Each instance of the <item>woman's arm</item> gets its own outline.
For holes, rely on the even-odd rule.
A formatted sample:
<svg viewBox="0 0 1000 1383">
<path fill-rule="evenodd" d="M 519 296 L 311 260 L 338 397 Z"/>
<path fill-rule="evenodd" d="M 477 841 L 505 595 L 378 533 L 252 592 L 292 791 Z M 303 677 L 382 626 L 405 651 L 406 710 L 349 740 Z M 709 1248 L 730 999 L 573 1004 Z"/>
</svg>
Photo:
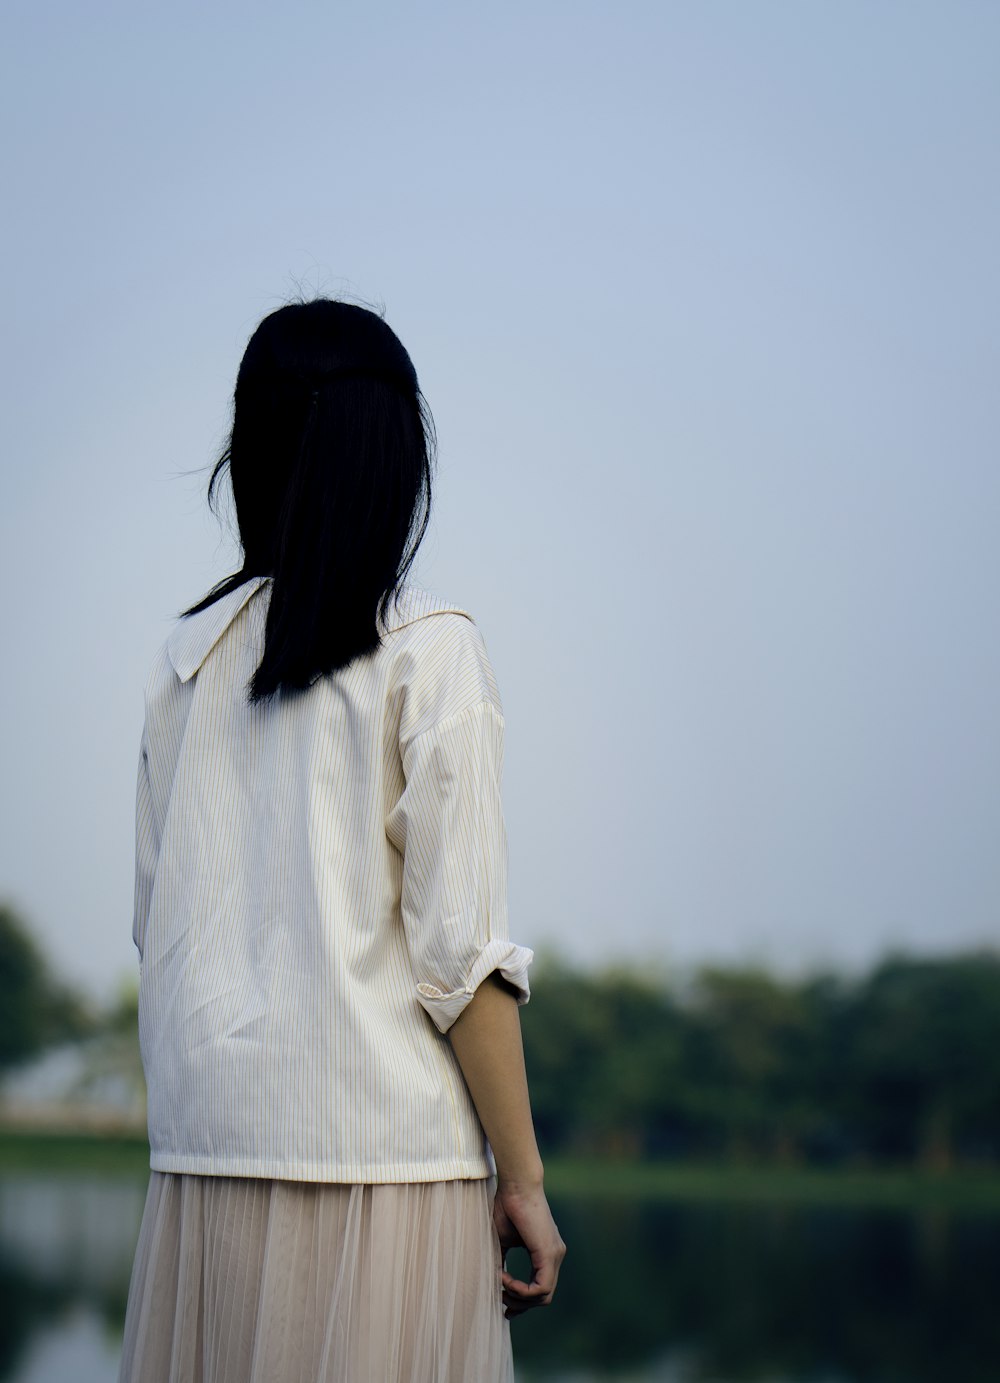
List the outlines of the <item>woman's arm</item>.
<svg viewBox="0 0 1000 1383">
<path fill-rule="evenodd" d="M 497 1166 L 497 1190 L 494 1205 L 494 1218 L 503 1252 L 520 1245 L 528 1251 L 533 1267 L 532 1283 L 524 1283 L 503 1272 L 504 1299 L 508 1318 L 551 1301 L 566 1248 L 551 1215 L 543 1189 L 543 1167 L 534 1132 L 524 1060 L 516 991 L 495 971 L 477 987 L 477 991 L 447 1032 L 489 1143 Z"/>
</svg>

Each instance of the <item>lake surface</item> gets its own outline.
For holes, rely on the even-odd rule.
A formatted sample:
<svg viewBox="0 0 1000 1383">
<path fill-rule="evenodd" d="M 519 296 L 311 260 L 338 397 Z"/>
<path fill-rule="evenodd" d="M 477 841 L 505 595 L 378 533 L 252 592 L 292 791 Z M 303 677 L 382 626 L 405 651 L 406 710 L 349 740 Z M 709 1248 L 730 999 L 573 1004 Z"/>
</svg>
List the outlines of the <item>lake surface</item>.
<svg viewBox="0 0 1000 1383">
<path fill-rule="evenodd" d="M 554 1212 L 569 1249 L 555 1305 L 512 1323 L 519 1383 L 741 1383 L 998 1383 L 1000 1369 L 1000 1216 L 929 1208 L 911 1211 L 790 1206 L 674 1203 L 551 1197 Z M 17 1174 L 0 1176 L 0 1383 L 115 1383 L 130 1270 L 145 1194 L 145 1180 Z"/>
</svg>

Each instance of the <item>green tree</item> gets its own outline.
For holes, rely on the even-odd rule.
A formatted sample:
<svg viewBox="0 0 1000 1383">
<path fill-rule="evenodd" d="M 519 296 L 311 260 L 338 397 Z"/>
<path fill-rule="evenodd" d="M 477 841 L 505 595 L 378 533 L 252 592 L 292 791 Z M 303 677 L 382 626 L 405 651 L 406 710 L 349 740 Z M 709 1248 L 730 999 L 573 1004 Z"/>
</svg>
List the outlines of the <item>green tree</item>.
<svg viewBox="0 0 1000 1383">
<path fill-rule="evenodd" d="M 551 952 L 541 952 L 535 961 L 532 991 L 539 997 L 522 1011 L 522 1027 L 535 1121 L 541 1148 L 633 1156 L 662 1152 L 675 1140 L 678 1132 L 682 1019 L 664 981 L 653 975 L 620 966 L 593 973 L 576 970 Z"/>
<path fill-rule="evenodd" d="M 87 1035 L 93 1028 L 95 1020 L 88 1004 L 80 994 L 54 977 L 44 956 L 23 920 L 9 902 L 0 905 L 0 1073 L 32 1057 L 49 1045 Z"/>
<path fill-rule="evenodd" d="M 733 1159 L 764 1155 L 788 1162 L 801 1156 L 801 1139 L 813 1111 L 804 1096 L 801 1071 L 812 1064 L 823 1035 L 807 996 L 798 984 L 782 981 L 756 966 L 737 970 L 707 965 L 698 972 L 690 995 L 685 1067 L 690 1082 L 685 1102 L 693 1121 Z"/>
<path fill-rule="evenodd" d="M 914 1158 L 929 1169 L 948 1169 L 962 1146 L 997 1157 L 1000 1147 L 1000 954 L 984 950 L 954 957 L 919 959 L 897 954 L 887 957 L 863 983 L 857 997 L 848 1060 L 852 1078 L 847 1101 L 852 1118 L 863 1132 L 864 1141 L 878 1157 Z"/>
</svg>

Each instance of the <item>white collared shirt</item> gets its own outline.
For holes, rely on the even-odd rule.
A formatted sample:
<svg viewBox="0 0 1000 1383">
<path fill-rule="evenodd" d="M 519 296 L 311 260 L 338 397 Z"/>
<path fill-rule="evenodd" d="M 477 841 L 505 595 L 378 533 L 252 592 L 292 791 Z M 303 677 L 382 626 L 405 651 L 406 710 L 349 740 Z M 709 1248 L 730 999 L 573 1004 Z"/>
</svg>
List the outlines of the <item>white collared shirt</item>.
<svg viewBox="0 0 1000 1383">
<path fill-rule="evenodd" d="M 244 690 L 260 659 L 271 579 L 257 576 L 195 615 L 177 620 L 147 678 L 137 789 L 134 939 L 140 962 L 139 1035 L 147 1086 L 151 1168 L 165 1171 L 323 1181 L 394 1182 L 486 1177 L 496 1166 L 446 1032 L 485 977 L 498 969 L 527 1003 L 532 951 L 508 940 L 506 832 L 501 799 L 504 720 L 496 682 L 481 633 L 469 613 L 408 582 L 384 622 L 382 647 L 296 695 L 249 707 Z"/>
</svg>

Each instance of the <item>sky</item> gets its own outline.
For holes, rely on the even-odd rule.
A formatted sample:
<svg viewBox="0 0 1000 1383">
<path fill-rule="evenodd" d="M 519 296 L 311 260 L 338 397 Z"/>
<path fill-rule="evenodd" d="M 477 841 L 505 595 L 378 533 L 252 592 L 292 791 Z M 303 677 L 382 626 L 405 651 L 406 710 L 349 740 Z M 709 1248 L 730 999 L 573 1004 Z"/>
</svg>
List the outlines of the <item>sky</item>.
<svg viewBox="0 0 1000 1383">
<path fill-rule="evenodd" d="M 985 0 L 655 3 L 315 3 L 35 4 L 5 4 L 0 84 L 5 149 L 2 614 L 0 897 L 20 911 L 62 975 L 104 999 L 137 973 L 131 934 L 136 770 L 146 674 L 177 613 L 240 564 L 230 518 L 209 513 L 204 489 L 227 430 L 238 359 L 259 319 L 296 295 L 342 296 L 382 311 L 411 354 L 438 428 L 434 515 L 412 578 L 474 613 L 497 675 L 505 716 L 511 938 L 585 966 L 627 962 L 675 975 L 703 963 L 862 970 L 893 949 L 929 955 L 1000 943 L 1000 470 L 997 465 L 1000 292 L 1000 9 Z"/>
</svg>

